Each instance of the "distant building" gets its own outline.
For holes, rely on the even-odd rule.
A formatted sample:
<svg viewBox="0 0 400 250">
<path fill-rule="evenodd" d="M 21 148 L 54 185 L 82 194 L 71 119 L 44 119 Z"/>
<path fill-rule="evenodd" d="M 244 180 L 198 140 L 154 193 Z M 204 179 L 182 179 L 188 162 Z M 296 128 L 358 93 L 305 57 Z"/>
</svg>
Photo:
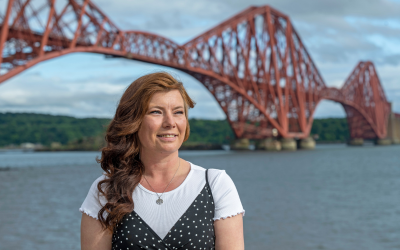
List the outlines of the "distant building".
<svg viewBox="0 0 400 250">
<path fill-rule="evenodd" d="M 28 149 L 26 150 L 33 149 L 31 150 L 35 149 L 35 145 L 34 143 L 26 142 L 25 143 L 21 143 L 20 146 L 22 149 Z"/>
<path fill-rule="evenodd" d="M 33 144 L 35 143 L 25 142 L 20 144 L 20 148 L 24 150 L 31 151 L 39 149 L 42 149 L 43 147 L 43 145 L 39 143 Z"/>
</svg>

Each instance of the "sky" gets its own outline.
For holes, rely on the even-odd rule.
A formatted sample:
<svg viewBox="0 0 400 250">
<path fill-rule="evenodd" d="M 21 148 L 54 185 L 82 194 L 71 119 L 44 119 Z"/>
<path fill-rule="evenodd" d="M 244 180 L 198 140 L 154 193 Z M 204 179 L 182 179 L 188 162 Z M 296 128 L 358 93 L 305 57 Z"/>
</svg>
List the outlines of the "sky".
<svg viewBox="0 0 400 250">
<path fill-rule="evenodd" d="M 162 35 L 182 44 L 229 18 L 247 7 L 268 5 L 288 15 L 320 72 L 327 86 L 340 88 L 345 80 L 360 60 L 368 60 L 374 63 L 388 100 L 393 103 L 394 112 L 400 113 L 400 0 L 337 0 L 333 1 L 323 0 L 273 0 L 269 1 L 249 0 L 200 0 L 196 1 L 182 0 L 149 0 L 145 1 L 105 0 L 91 0 L 122 30 L 141 30 Z M 85 53 L 74 53 L 43 62 L 0 84 L 0 112 L 29 112 L 80 117 L 97 117 L 112 118 L 120 97 L 128 85 L 143 74 L 159 71 L 168 71 L 181 80 L 197 104 L 189 113 L 190 118 L 217 119 L 225 119 L 225 115 L 212 95 L 205 89 L 201 83 L 185 73 L 166 67 L 124 59 L 106 58 L 102 55 Z M 317 107 L 314 118 L 345 117 L 345 112 L 340 104 L 329 101 L 322 101 Z M 0 0 L 0 12 L 4 12 L 5 0 Z"/>
</svg>

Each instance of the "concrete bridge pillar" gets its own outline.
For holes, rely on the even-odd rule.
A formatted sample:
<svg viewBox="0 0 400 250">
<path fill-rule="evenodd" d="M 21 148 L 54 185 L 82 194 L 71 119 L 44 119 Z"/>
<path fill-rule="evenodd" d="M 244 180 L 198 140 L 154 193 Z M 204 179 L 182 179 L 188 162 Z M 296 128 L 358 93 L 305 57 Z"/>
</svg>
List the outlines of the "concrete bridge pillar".
<svg viewBox="0 0 400 250">
<path fill-rule="evenodd" d="M 392 103 L 390 103 L 391 112 L 389 116 L 388 124 L 387 129 L 387 138 L 391 140 L 393 144 L 399 144 L 400 142 L 400 116 L 399 114 L 395 114 L 392 110 Z"/>
<path fill-rule="evenodd" d="M 249 148 L 250 144 L 249 139 L 243 138 L 245 139 L 237 139 L 230 145 L 230 149 L 233 150 L 249 150 Z"/>
<path fill-rule="evenodd" d="M 315 140 L 311 137 L 306 137 L 308 138 L 301 139 L 299 145 L 301 149 L 314 149 L 316 145 L 316 144 Z"/>
<path fill-rule="evenodd" d="M 281 143 L 279 140 L 271 138 L 267 138 L 267 139 L 260 140 L 257 145 L 257 149 L 272 151 L 279 151 L 282 149 L 281 144 Z"/>
<path fill-rule="evenodd" d="M 292 138 L 282 138 L 281 140 L 281 144 L 282 150 L 297 150 L 297 145 L 296 141 Z"/>
<path fill-rule="evenodd" d="M 400 114 L 396 114 L 392 113 L 393 121 L 393 132 L 392 143 L 395 144 L 400 144 Z"/>
<path fill-rule="evenodd" d="M 378 139 L 375 141 L 375 145 L 381 145 L 379 146 L 384 145 L 391 145 L 392 143 L 392 139 L 388 138 L 384 138 L 386 139 Z"/>
<path fill-rule="evenodd" d="M 348 143 L 348 145 L 353 146 L 361 146 L 365 143 L 364 142 L 363 138 L 352 138 Z"/>
</svg>

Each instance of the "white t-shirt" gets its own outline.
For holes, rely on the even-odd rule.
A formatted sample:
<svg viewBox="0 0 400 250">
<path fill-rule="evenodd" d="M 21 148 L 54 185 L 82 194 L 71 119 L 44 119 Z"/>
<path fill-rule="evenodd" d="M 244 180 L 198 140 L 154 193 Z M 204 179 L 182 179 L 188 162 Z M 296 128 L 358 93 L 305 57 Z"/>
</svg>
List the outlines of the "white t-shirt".
<svg viewBox="0 0 400 250">
<path fill-rule="evenodd" d="M 134 211 L 163 239 L 169 231 L 186 211 L 199 194 L 206 183 L 205 176 L 206 169 L 191 163 L 191 170 L 182 184 L 172 191 L 166 192 L 162 195 L 163 203 L 162 205 L 155 204 L 158 197 L 155 193 L 145 188 L 140 184 L 133 190 Z M 232 180 L 224 170 L 209 169 L 208 174 L 208 179 L 214 200 L 215 208 L 214 221 L 237 215 L 245 212 L 243 208 L 236 188 Z M 98 213 L 102 207 L 106 204 L 104 195 L 97 198 L 99 193 L 97 189 L 97 183 L 107 177 L 103 174 L 93 182 L 87 196 L 79 210 L 80 211 L 98 220 Z"/>
</svg>

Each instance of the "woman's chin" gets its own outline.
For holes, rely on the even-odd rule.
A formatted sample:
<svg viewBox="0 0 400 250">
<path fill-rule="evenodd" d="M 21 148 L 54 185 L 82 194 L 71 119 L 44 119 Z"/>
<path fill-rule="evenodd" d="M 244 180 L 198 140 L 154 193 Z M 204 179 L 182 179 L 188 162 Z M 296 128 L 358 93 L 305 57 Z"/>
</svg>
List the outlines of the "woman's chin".
<svg viewBox="0 0 400 250">
<path fill-rule="evenodd" d="M 174 144 L 160 145 L 159 144 L 158 150 L 167 153 L 173 153 L 177 151 L 178 151 L 181 146 L 181 144 L 180 144 L 172 143 Z"/>
</svg>

